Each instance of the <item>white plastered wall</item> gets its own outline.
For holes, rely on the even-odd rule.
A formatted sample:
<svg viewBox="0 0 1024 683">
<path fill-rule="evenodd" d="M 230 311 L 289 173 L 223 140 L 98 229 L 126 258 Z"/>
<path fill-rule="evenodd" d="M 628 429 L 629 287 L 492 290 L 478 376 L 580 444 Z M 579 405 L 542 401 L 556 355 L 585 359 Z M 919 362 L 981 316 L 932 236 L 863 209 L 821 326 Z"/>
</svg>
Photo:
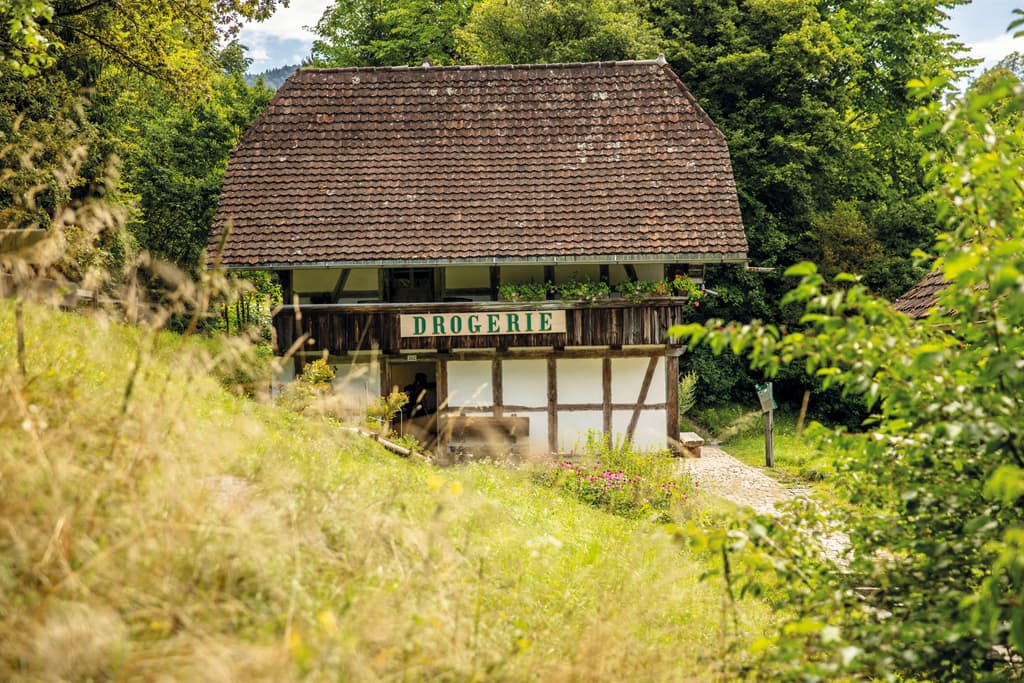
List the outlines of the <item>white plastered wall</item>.
<svg viewBox="0 0 1024 683">
<path fill-rule="evenodd" d="M 558 404 L 567 404 L 602 403 L 603 392 L 602 371 L 602 359 L 559 359 L 556 364 L 558 400 Z"/>
<path fill-rule="evenodd" d="M 296 293 L 333 291 L 341 274 L 341 269 L 331 268 L 321 269 L 297 269 L 293 271 L 292 287 Z"/>
<path fill-rule="evenodd" d="M 667 435 L 667 417 L 665 409 L 657 409 L 653 410 L 641 410 L 633 437 L 633 443 L 641 449 L 662 449 L 666 447 Z M 629 423 L 632 416 L 632 411 L 613 411 L 612 416 L 613 439 L 624 438 L 627 432 Z"/>
<path fill-rule="evenodd" d="M 502 360 L 502 392 L 504 405 L 537 408 L 547 408 L 547 361 L 543 359 L 507 360 Z"/>
<path fill-rule="evenodd" d="M 502 284 L 515 283 L 528 283 L 533 282 L 540 283 L 544 282 L 544 267 L 539 265 L 516 265 L 512 266 L 500 266 L 500 281 Z"/>
<path fill-rule="evenodd" d="M 448 361 L 447 366 L 448 404 L 451 408 L 467 407 L 488 407 L 493 405 L 492 378 L 492 363 L 489 359 L 481 361 Z"/>
<path fill-rule="evenodd" d="M 642 358 L 624 358 L 612 360 L 612 402 L 618 404 L 638 402 L 644 377 L 651 359 Z M 659 358 L 652 377 L 645 404 L 651 404 L 664 403 L 666 396 L 665 358 Z"/>
<path fill-rule="evenodd" d="M 591 430 L 603 432 L 603 411 L 559 411 L 558 415 L 558 444 L 560 453 L 576 449 L 585 442 L 587 432 Z"/>
<path fill-rule="evenodd" d="M 336 374 L 333 387 L 336 394 L 342 397 L 344 404 L 355 412 L 365 413 L 367 406 L 381 395 L 380 372 L 379 360 L 375 358 L 365 358 L 354 361 L 342 362 L 332 366 Z"/>
<path fill-rule="evenodd" d="M 466 266 L 462 267 L 445 267 L 445 287 L 448 289 L 459 289 L 488 288 L 490 285 L 490 279 L 489 268 L 485 266 Z"/>
<path fill-rule="evenodd" d="M 568 264 L 566 265 L 556 265 L 554 274 L 556 283 L 560 283 L 574 281 L 580 281 L 589 279 L 595 281 L 600 279 L 600 264 Z"/>
</svg>

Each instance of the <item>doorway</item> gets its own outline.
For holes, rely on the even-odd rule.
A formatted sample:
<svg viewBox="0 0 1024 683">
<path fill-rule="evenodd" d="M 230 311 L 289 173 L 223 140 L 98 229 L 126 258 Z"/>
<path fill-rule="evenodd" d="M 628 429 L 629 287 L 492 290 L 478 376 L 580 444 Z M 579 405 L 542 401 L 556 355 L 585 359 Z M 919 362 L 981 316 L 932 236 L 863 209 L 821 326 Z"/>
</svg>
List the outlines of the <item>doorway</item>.
<svg viewBox="0 0 1024 683">
<path fill-rule="evenodd" d="M 409 395 L 409 401 L 395 417 L 392 423 L 392 429 L 401 436 L 410 435 L 414 437 L 426 448 L 433 448 L 437 441 L 438 428 L 437 411 L 438 407 L 437 378 L 437 362 L 394 359 L 388 362 L 389 389 L 401 391 Z"/>
</svg>

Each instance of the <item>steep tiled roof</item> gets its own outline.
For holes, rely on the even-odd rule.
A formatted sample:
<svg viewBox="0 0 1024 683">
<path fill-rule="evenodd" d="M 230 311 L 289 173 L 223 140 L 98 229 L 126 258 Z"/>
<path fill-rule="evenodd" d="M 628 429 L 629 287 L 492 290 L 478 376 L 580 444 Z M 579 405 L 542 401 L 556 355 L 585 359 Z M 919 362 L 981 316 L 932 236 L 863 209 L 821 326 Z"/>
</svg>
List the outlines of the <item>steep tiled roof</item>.
<svg viewBox="0 0 1024 683">
<path fill-rule="evenodd" d="M 941 270 L 932 271 L 894 302 L 894 308 L 912 318 L 917 319 L 925 318 L 936 305 L 938 296 L 950 285 L 949 281 L 945 279 Z"/>
<path fill-rule="evenodd" d="M 301 69 L 289 78 L 232 153 L 209 248 L 212 262 L 226 222 L 233 224 L 220 262 L 227 267 L 351 264 L 596 260 L 608 256 L 686 260 L 744 260 L 747 249 L 727 147 L 723 136 L 663 61 L 518 66 L 326 69 Z"/>
</svg>

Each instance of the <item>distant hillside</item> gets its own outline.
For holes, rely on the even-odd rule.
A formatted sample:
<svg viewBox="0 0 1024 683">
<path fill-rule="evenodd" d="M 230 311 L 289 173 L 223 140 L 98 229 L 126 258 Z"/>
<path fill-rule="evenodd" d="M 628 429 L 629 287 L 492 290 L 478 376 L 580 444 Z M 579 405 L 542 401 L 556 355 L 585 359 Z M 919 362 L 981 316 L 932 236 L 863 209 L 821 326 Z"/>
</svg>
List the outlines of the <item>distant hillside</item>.
<svg viewBox="0 0 1024 683">
<path fill-rule="evenodd" d="M 267 70 L 258 74 L 245 74 L 245 82 L 252 87 L 261 77 L 266 86 L 274 90 L 278 89 L 291 74 L 299 68 L 299 65 L 287 65 L 276 68 Z"/>
</svg>

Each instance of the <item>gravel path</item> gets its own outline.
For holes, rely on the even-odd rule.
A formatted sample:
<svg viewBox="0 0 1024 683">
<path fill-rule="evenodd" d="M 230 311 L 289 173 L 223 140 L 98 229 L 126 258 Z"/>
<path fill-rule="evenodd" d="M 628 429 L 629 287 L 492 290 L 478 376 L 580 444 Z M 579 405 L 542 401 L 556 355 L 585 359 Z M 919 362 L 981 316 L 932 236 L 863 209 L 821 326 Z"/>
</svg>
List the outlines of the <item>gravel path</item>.
<svg viewBox="0 0 1024 683">
<path fill-rule="evenodd" d="M 681 461 L 681 467 L 702 489 L 739 505 L 749 507 L 761 514 L 776 514 L 776 504 L 799 497 L 810 498 L 810 490 L 802 488 L 786 488 L 776 480 L 753 467 L 746 465 L 718 447 L 704 445 L 701 458 L 686 458 Z M 848 561 L 849 536 L 841 530 L 830 528 L 821 531 L 816 537 L 822 552 L 841 567 L 847 567 Z"/>
<path fill-rule="evenodd" d="M 778 481 L 756 469 L 741 462 L 718 447 L 704 446 L 702 450 L 702 457 L 681 460 L 683 469 L 703 489 L 742 506 L 749 506 L 758 513 L 769 514 L 775 512 L 775 505 L 798 496 L 808 497 L 807 489 L 786 489 Z"/>
</svg>

